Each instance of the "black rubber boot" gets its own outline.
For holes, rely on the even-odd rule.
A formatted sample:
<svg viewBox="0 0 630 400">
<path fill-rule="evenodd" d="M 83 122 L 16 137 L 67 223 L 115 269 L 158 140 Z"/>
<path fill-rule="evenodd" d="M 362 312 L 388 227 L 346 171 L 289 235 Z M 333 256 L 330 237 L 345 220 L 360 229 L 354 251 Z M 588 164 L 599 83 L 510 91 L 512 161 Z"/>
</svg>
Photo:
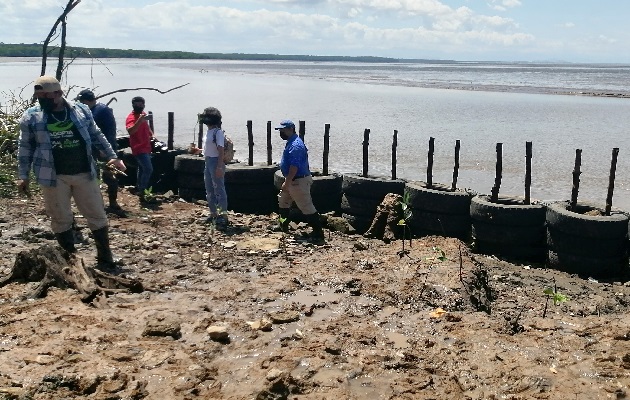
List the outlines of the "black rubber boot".
<svg viewBox="0 0 630 400">
<path fill-rule="evenodd" d="M 117 264 L 120 264 L 120 260 L 115 259 L 110 248 L 109 241 L 108 226 L 100 229 L 92 231 L 93 236 L 95 243 L 97 251 L 97 264 L 96 268 L 103 270 L 106 269 L 112 269 L 116 268 Z"/>
<path fill-rule="evenodd" d="M 287 233 L 289 229 L 290 218 L 289 220 L 290 209 L 288 208 L 279 208 L 278 215 L 279 213 L 279 229 L 283 232 Z"/>
<path fill-rule="evenodd" d="M 55 234 L 58 244 L 65 250 L 70 253 L 76 253 L 75 242 L 75 238 L 74 231 L 72 228 L 60 233 Z"/>
<path fill-rule="evenodd" d="M 320 217 L 320 214 L 316 212 L 315 214 L 305 215 L 307 222 L 312 228 L 311 238 L 312 238 L 314 242 L 323 242 L 325 238 L 323 228 Z"/>
<path fill-rule="evenodd" d="M 117 202 L 117 196 L 118 192 L 116 188 L 114 188 L 108 187 L 107 193 L 108 193 L 109 204 L 109 208 L 114 211 L 121 211 L 122 209 L 120 206 Z"/>
</svg>

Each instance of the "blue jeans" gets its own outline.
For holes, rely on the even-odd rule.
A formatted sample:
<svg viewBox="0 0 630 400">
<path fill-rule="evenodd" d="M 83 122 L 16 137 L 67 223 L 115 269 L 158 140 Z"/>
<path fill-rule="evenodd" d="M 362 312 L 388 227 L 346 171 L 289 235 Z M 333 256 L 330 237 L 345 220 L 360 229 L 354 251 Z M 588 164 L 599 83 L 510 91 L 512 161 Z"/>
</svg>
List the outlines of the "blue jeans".
<svg viewBox="0 0 630 400">
<path fill-rule="evenodd" d="M 223 214 L 227 213 L 227 196 L 225 188 L 224 176 L 220 177 L 215 176 L 218 162 L 218 157 L 205 157 L 205 163 L 204 178 L 207 202 L 212 216 L 216 216 L 218 213 Z M 224 172 L 225 170 L 225 164 L 224 166 Z"/>
<path fill-rule="evenodd" d="M 137 162 L 137 183 L 136 187 L 140 194 L 141 194 L 149 187 L 149 183 L 153 170 L 151 159 L 151 154 L 147 153 L 135 155 Z"/>
</svg>

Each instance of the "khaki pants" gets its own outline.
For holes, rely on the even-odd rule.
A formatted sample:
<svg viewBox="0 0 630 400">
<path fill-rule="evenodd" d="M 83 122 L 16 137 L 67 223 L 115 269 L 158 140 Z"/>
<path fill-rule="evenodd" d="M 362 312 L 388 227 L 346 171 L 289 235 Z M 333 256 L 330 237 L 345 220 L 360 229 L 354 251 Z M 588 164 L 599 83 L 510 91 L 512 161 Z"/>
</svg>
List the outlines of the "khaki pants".
<svg viewBox="0 0 630 400">
<path fill-rule="evenodd" d="M 50 187 L 42 186 L 46 212 L 51 219 L 51 228 L 54 233 L 60 233 L 68 230 L 72 228 L 73 220 L 73 214 L 71 206 L 71 198 L 74 198 L 75 203 L 82 215 L 86 218 L 88 226 L 90 230 L 96 230 L 107 226 L 108 222 L 101 193 L 97 180 L 90 178 L 90 173 L 82 173 L 75 175 L 57 175 L 57 187 Z"/>
<path fill-rule="evenodd" d="M 289 208 L 294 200 L 296 205 L 304 215 L 310 215 L 316 213 L 317 211 L 313 204 L 310 192 L 313 181 L 312 175 L 302 178 L 296 179 L 289 183 L 287 187 L 288 190 L 281 190 L 278 196 L 279 200 L 278 203 L 280 208 Z"/>
</svg>

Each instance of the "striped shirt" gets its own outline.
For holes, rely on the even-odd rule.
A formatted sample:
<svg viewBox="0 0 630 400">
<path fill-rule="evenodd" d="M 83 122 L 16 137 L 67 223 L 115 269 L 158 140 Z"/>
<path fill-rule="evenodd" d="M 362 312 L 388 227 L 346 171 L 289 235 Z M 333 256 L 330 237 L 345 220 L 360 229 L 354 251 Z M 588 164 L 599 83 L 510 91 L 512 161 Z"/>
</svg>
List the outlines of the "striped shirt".
<svg viewBox="0 0 630 400">
<path fill-rule="evenodd" d="M 56 187 L 56 176 L 50 135 L 47 128 L 48 115 L 42 111 L 39 105 L 27 109 L 21 118 L 18 154 L 18 178 L 23 180 L 28 179 L 31 166 L 38 183 L 43 186 Z M 88 107 L 80 103 L 71 104 L 64 100 L 69 116 L 86 144 L 86 148 L 88 160 L 92 160 L 92 145 L 97 150 L 105 154 L 107 159 L 116 158 L 116 154 L 101 131 L 96 125 Z M 90 175 L 93 180 L 97 176 L 94 162 L 90 162 Z"/>
</svg>

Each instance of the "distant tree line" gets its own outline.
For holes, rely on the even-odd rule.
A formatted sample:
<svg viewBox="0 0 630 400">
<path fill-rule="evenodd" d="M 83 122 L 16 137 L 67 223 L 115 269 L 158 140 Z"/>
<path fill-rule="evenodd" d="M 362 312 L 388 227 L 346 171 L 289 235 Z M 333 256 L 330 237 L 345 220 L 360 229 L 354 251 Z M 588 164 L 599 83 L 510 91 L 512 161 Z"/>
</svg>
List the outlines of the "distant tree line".
<svg viewBox="0 0 630 400">
<path fill-rule="evenodd" d="M 367 56 L 329 56 L 295 55 L 259 54 L 229 53 L 200 53 L 177 51 L 160 51 L 125 49 L 89 48 L 68 46 L 65 50 L 65 58 L 69 59 L 78 58 L 126 58 L 149 59 L 211 59 L 234 60 L 261 60 L 308 61 L 331 62 L 359 62 L 382 63 L 415 62 L 422 62 L 426 63 L 435 62 L 443 63 L 445 60 L 398 59 L 394 58 Z M 10 44 L 0 43 L 0 57 L 42 57 L 42 45 L 37 43 L 29 44 Z M 49 48 L 49 57 L 58 57 L 59 47 Z"/>
</svg>

